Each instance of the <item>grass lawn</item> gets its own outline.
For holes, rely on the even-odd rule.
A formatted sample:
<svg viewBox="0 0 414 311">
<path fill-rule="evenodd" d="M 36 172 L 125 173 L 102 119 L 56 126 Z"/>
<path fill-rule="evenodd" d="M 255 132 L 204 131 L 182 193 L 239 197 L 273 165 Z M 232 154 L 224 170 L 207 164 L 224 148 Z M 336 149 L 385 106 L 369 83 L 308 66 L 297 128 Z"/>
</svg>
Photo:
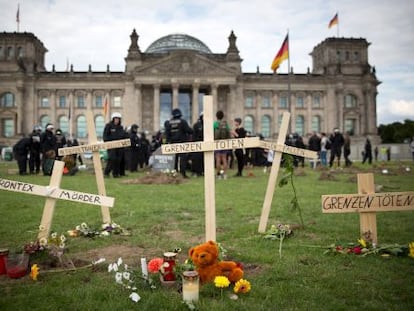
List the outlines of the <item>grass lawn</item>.
<svg viewBox="0 0 414 311">
<path fill-rule="evenodd" d="M 290 202 L 293 196 L 292 186 L 276 187 L 267 228 L 280 223 L 293 225 L 295 235 L 283 241 L 282 256 L 279 255 L 279 241 L 266 239 L 257 231 L 269 175 L 260 168 L 246 169 L 243 178 L 232 177 L 236 171 L 230 171 L 228 180 L 216 180 L 216 206 L 217 240 L 227 251 L 227 259 L 241 262 L 245 269 L 245 278 L 251 282 L 252 290 L 235 301 L 228 298 L 231 288 L 225 289 L 222 297 L 219 289 L 210 284 L 201 288 L 199 301 L 195 306 L 200 310 L 414 310 L 414 258 L 399 256 L 384 257 L 379 255 L 323 254 L 332 243 L 357 243 L 359 236 L 359 214 L 322 214 L 321 209 L 321 194 L 357 194 L 356 173 L 374 172 L 375 183 L 381 192 L 414 191 L 414 162 L 391 162 L 370 165 L 357 163 L 350 169 L 336 169 L 331 172 L 311 169 L 297 170 L 294 179 L 305 227 L 299 228 L 300 219 L 297 211 L 290 210 Z M 105 180 L 107 195 L 115 198 L 115 206 L 110 210 L 112 221 L 131 231 L 131 236 L 113 235 L 106 237 L 68 237 L 67 232 L 84 222 L 95 227 L 100 227 L 102 222 L 100 207 L 61 200 L 57 202 L 53 219 L 52 231 L 66 235 L 66 257 L 79 266 L 84 266 L 103 256 L 107 262 L 96 267 L 59 272 L 48 269 L 39 260 L 40 272 L 37 282 L 26 276 L 20 279 L 11 279 L 4 275 L 0 275 L 0 310 L 188 310 L 176 288 L 157 287 L 154 291 L 139 283 L 138 290 L 141 300 L 136 304 L 128 298 L 130 292 L 115 282 L 114 274 L 107 272 L 107 265 L 120 257 L 133 268 L 140 270 L 140 259 L 159 257 L 166 251 L 179 247 L 183 250 L 178 256 L 180 263 L 186 259 L 189 248 L 205 241 L 204 178 L 192 178 L 179 184 L 140 184 L 126 181 L 141 180 L 148 172 L 138 172 L 123 178 Z M 21 249 L 25 244 L 36 239 L 45 201 L 42 197 L 0 190 L 0 248 L 7 248 L 12 252 Z M 380 245 L 397 243 L 403 245 L 414 241 L 414 211 L 377 213 L 378 239 Z M 90 193 L 97 193 L 95 177 L 91 169 L 62 179 L 61 188 Z M 18 176 L 15 162 L 0 162 L 0 178 L 48 186 L 49 176 Z M 385 167 L 389 174 L 381 173 Z M 279 177 L 284 174 L 281 168 Z"/>
</svg>

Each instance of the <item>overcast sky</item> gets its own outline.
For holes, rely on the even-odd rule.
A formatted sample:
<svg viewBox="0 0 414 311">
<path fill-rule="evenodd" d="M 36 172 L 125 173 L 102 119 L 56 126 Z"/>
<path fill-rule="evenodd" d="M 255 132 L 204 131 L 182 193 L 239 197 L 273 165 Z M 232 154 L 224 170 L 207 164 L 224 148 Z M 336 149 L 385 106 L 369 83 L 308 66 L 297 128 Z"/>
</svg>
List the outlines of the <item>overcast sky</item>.
<svg viewBox="0 0 414 311">
<path fill-rule="evenodd" d="M 382 82 L 378 88 L 377 106 L 378 124 L 387 124 L 408 119 L 414 120 L 414 6 L 411 0 L 342 0 L 337 1 L 319 0 L 178 0 L 0 0 L 0 31 L 17 31 L 16 14 L 20 2 L 20 31 L 32 32 L 43 42 L 48 51 L 46 55 L 46 69 L 51 70 L 54 63 L 57 71 L 66 70 L 67 58 L 76 71 L 86 71 L 91 63 L 93 71 L 104 71 L 108 63 L 111 71 L 123 71 L 131 32 L 135 28 L 139 36 L 138 43 L 142 52 L 159 37 L 174 33 L 185 33 L 200 39 L 215 53 L 225 53 L 228 47 L 228 37 L 232 29 L 237 37 L 236 43 L 241 55 L 243 72 L 255 72 L 258 65 L 260 72 L 271 73 L 270 65 L 289 28 L 290 46 L 290 63 L 296 73 L 304 73 L 313 66 L 309 54 L 316 45 L 329 37 L 337 36 L 337 27 L 328 28 L 328 24 L 337 11 L 339 18 L 339 37 L 365 38 L 369 43 L 369 63 L 376 68 L 377 78 Z M 287 60 L 280 67 L 278 72 L 287 73 Z"/>
</svg>

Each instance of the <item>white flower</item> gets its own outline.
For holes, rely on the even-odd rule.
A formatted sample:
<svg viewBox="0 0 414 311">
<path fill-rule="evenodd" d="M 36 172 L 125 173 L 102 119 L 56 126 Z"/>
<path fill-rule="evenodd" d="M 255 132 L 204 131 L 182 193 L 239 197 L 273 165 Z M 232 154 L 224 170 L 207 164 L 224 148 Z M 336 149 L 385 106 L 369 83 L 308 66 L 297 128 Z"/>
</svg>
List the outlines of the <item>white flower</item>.
<svg viewBox="0 0 414 311">
<path fill-rule="evenodd" d="M 63 242 L 67 241 L 66 240 L 66 238 L 63 234 L 60 236 L 60 240 Z"/>
<path fill-rule="evenodd" d="M 85 230 L 88 229 L 88 225 L 84 222 L 82 223 L 81 224 L 81 228 Z"/>
<path fill-rule="evenodd" d="M 142 298 L 137 294 L 138 293 L 132 292 L 129 297 L 129 299 L 130 297 L 132 301 L 137 302 Z"/>
<path fill-rule="evenodd" d="M 47 239 L 45 238 L 41 238 L 39 241 L 40 246 L 46 246 L 47 244 Z"/>
<path fill-rule="evenodd" d="M 108 223 L 104 223 L 103 225 L 102 223 L 102 229 L 105 229 L 110 226 Z"/>
<path fill-rule="evenodd" d="M 107 260 L 104 258 L 100 258 L 96 261 L 92 261 L 92 264 L 95 265 L 105 262 Z M 108 268 L 108 272 L 110 272 L 109 269 L 109 265 Z"/>
<path fill-rule="evenodd" d="M 127 280 L 130 280 L 130 273 L 128 272 L 123 272 L 123 278 Z"/>
<path fill-rule="evenodd" d="M 121 257 L 119 257 L 117 261 L 117 265 L 119 266 L 122 265 L 123 261 Z"/>
<path fill-rule="evenodd" d="M 57 233 L 55 232 L 54 231 L 51 235 L 52 240 L 53 239 L 56 239 L 57 237 Z"/>
<path fill-rule="evenodd" d="M 108 272 L 113 272 L 111 271 L 117 272 L 118 270 L 118 265 L 115 263 L 113 263 L 109 265 L 108 268 Z"/>
<path fill-rule="evenodd" d="M 121 284 L 122 284 L 122 282 L 123 276 L 121 272 L 117 272 L 115 275 L 115 277 L 116 283 Z"/>
<path fill-rule="evenodd" d="M 82 230 L 81 229 L 80 225 L 77 225 L 75 229 L 78 231 Z"/>
<path fill-rule="evenodd" d="M 45 226 L 41 225 L 39 225 L 39 231 L 44 231 L 45 230 Z"/>
<path fill-rule="evenodd" d="M 62 242 L 59 244 L 59 248 L 64 249 L 65 248 L 65 244 L 66 243 Z"/>
<path fill-rule="evenodd" d="M 99 234 L 102 236 L 108 236 L 111 234 L 107 231 L 103 231 Z"/>
</svg>

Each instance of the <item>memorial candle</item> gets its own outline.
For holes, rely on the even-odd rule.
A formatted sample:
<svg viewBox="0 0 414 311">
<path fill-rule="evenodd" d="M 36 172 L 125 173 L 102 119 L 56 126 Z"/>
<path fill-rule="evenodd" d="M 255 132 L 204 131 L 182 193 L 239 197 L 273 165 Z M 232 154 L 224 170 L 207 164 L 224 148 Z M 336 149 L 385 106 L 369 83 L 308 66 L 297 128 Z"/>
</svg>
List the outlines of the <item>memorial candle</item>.
<svg viewBox="0 0 414 311">
<path fill-rule="evenodd" d="M 197 272 L 195 271 L 187 271 L 183 272 L 183 286 L 182 290 L 183 296 L 183 300 L 187 302 L 197 302 L 199 298 L 199 277 Z"/>
</svg>

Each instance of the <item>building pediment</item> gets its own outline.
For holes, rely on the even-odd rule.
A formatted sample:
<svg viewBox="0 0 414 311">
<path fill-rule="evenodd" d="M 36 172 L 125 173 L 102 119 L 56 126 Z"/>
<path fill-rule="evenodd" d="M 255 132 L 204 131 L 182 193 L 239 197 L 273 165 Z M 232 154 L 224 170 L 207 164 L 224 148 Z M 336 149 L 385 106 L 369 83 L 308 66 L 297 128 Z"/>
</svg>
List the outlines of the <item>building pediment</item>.
<svg viewBox="0 0 414 311">
<path fill-rule="evenodd" d="M 211 76 L 233 76 L 238 73 L 232 69 L 224 65 L 199 54 L 189 51 L 180 51 L 178 52 L 174 52 L 159 60 L 150 64 L 144 64 L 134 70 L 135 75 L 143 75 L 147 76 L 156 75 L 170 76 L 184 75 Z"/>
</svg>

